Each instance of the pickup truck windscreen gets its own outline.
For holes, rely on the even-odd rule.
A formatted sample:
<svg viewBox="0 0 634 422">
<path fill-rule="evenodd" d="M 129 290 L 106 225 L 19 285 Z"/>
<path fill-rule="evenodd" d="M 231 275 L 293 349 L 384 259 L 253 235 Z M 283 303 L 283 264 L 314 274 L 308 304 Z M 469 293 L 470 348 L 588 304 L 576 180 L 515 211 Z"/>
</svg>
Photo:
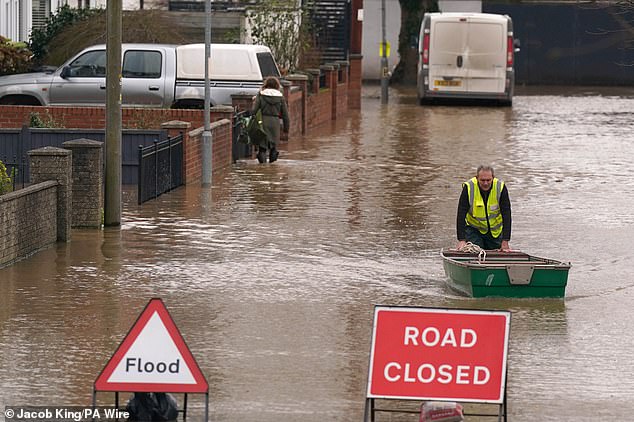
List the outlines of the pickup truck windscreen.
<svg viewBox="0 0 634 422">
<path fill-rule="evenodd" d="M 106 73 L 106 54 L 104 50 L 96 50 L 94 51 L 90 51 L 80 56 L 72 62 L 70 63 L 68 72 L 69 72 L 67 76 L 72 77 L 105 77 Z"/>
</svg>

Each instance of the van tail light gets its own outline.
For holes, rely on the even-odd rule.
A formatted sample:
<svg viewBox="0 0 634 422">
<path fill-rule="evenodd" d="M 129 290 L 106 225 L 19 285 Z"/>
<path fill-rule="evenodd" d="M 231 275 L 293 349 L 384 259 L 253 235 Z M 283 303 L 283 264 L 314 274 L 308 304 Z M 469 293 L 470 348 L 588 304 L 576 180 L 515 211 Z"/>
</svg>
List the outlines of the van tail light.
<svg viewBox="0 0 634 422">
<path fill-rule="evenodd" d="M 513 36 L 508 36 L 507 39 L 507 67 L 511 67 L 513 66 L 514 48 Z"/>
<path fill-rule="evenodd" d="M 423 41 L 423 50 L 421 54 L 422 63 L 424 64 L 428 64 L 429 62 L 429 53 L 430 35 L 428 34 L 424 34 Z"/>
</svg>

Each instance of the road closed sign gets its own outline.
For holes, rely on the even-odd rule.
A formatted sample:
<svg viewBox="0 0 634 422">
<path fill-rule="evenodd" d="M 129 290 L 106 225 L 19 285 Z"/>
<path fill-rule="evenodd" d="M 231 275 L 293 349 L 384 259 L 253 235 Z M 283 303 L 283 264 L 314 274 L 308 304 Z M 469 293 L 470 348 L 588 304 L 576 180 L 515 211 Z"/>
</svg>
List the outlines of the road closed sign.
<svg viewBox="0 0 634 422">
<path fill-rule="evenodd" d="M 375 310 L 369 372 L 367 398 L 462 401 L 503 404 L 504 399 L 510 318 L 510 312 L 377 306 Z"/>
</svg>

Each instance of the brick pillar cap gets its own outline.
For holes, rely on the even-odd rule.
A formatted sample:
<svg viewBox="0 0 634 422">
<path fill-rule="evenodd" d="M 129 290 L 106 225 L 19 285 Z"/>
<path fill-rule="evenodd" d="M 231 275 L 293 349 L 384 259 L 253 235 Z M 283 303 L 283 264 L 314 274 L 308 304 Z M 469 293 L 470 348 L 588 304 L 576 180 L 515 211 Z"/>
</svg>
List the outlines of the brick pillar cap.
<svg viewBox="0 0 634 422">
<path fill-rule="evenodd" d="M 321 64 L 320 69 L 326 71 L 331 71 L 335 70 L 334 66 L 330 65 L 322 65 Z"/>
<path fill-rule="evenodd" d="M 220 119 L 210 124 L 210 129 L 214 129 L 221 126 L 231 124 L 231 121 L 227 119 Z"/>
<path fill-rule="evenodd" d="M 71 155 L 71 151 L 66 149 L 49 146 L 38 148 L 38 149 L 28 151 L 27 154 L 30 156 L 34 155 L 41 156 L 67 156 Z"/>
<path fill-rule="evenodd" d="M 318 75 L 322 72 L 320 71 L 322 70 L 318 69 L 310 68 L 312 69 L 307 69 L 306 71 L 311 74 L 316 75 Z"/>
<path fill-rule="evenodd" d="M 349 59 L 362 59 L 364 55 L 356 53 L 352 53 L 350 54 L 349 55 Z"/>
<path fill-rule="evenodd" d="M 233 99 L 241 100 L 242 99 L 247 99 L 251 100 L 252 99 L 254 95 L 252 94 L 241 93 L 239 94 L 232 94 L 231 97 Z"/>
<path fill-rule="evenodd" d="M 334 62 L 341 66 L 349 66 L 349 62 L 346 60 L 342 60 Z"/>
<path fill-rule="evenodd" d="M 307 75 L 299 74 L 291 74 L 286 76 L 286 79 L 290 81 L 306 81 L 309 79 Z"/>
<path fill-rule="evenodd" d="M 162 123 L 161 126 L 162 129 L 189 129 L 191 126 L 191 122 L 180 121 L 178 120 L 172 120 L 174 121 L 170 121 Z"/>
<path fill-rule="evenodd" d="M 231 113 L 235 110 L 234 109 L 232 106 L 224 105 L 220 105 L 218 106 L 214 106 L 210 108 L 210 111 L 220 113 Z"/>
<path fill-rule="evenodd" d="M 281 80 L 280 79 L 280 84 L 284 87 L 292 85 L 291 82 L 285 79 Z"/>
<path fill-rule="evenodd" d="M 75 148 L 79 147 L 86 148 L 101 148 L 104 143 L 99 141 L 83 138 L 78 139 L 66 141 L 61 144 L 66 148 Z"/>
<path fill-rule="evenodd" d="M 339 69 L 340 66 L 338 62 L 328 62 L 330 63 L 324 63 L 326 64 L 324 65 L 331 66 L 335 69 Z"/>
</svg>

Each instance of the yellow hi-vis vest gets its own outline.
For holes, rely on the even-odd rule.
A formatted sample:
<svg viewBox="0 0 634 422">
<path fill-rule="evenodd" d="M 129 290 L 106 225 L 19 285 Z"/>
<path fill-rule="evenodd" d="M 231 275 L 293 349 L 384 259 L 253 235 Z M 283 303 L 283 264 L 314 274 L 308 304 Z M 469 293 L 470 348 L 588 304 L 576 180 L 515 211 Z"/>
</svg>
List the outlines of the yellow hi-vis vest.
<svg viewBox="0 0 634 422">
<path fill-rule="evenodd" d="M 467 188 L 470 206 L 466 216 L 466 224 L 479 230 L 481 234 L 486 234 L 489 230 L 494 238 L 499 237 L 502 232 L 503 221 L 500 209 L 499 202 L 504 183 L 496 178 L 493 179 L 487 202 L 486 207 L 478 185 L 477 178 L 475 177 L 463 183 Z M 488 225 L 487 222 L 487 210 L 488 212 Z"/>
</svg>

